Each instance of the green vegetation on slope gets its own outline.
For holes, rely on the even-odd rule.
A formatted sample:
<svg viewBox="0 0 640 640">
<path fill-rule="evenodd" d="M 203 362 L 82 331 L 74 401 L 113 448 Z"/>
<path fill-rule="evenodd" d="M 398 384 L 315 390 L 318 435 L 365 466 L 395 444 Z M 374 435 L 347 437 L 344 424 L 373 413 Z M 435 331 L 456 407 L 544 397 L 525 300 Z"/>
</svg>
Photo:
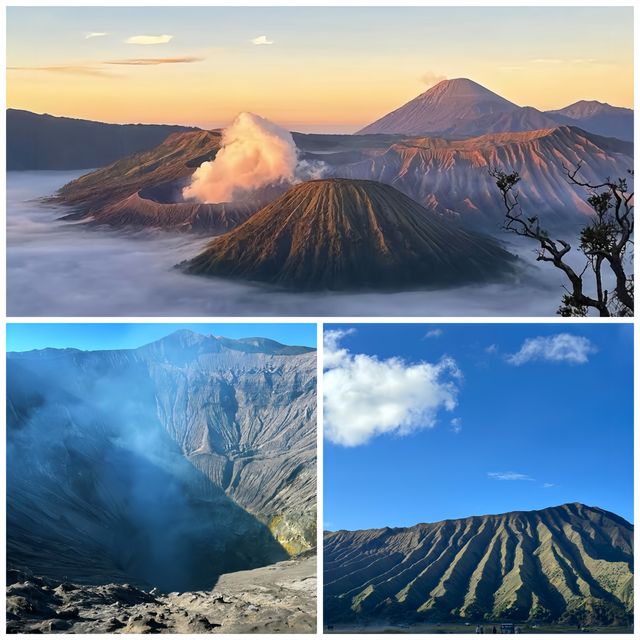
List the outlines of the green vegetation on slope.
<svg viewBox="0 0 640 640">
<path fill-rule="evenodd" d="M 403 621 L 420 622 L 448 620 L 490 621 L 505 620 L 587 625 L 627 625 L 633 618 L 633 526 L 612 513 L 578 504 L 568 504 L 533 512 L 518 512 L 417 525 L 411 528 L 332 532 L 325 535 L 325 616 L 328 623 L 371 623 L 375 621 Z"/>
</svg>

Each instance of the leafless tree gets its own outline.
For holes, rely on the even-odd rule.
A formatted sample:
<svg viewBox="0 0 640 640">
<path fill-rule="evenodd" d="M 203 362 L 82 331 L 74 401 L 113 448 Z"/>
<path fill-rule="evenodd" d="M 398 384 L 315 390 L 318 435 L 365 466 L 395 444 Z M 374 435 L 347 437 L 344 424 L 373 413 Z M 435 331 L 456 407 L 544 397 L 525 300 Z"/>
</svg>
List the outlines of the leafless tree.
<svg viewBox="0 0 640 640">
<path fill-rule="evenodd" d="M 581 180 L 578 175 L 582 165 L 578 165 L 571 169 L 563 165 L 567 179 L 571 184 L 584 188 L 588 194 L 586 201 L 594 211 L 589 223 L 581 229 L 578 248 L 585 258 L 584 267 L 580 272 L 571 267 L 565 259 L 573 247 L 565 240 L 551 237 L 548 231 L 543 228 L 537 215 L 526 216 L 521 207 L 517 185 L 521 179 L 517 172 L 507 173 L 497 169 L 489 170 L 502 196 L 506 213 L 504 228 L 518 235 L 532 239 L 538 243 L 537 260 L 551 263 L 566 274 L 568 285 L 563 285 L 566 291 L 557 313 L 562 316 L 585 316 L 594 308 L 602 317 L 615 316 L 632 316 L 634 307 L 634 284 L 632 267 L 633 235 L 633 192 L 629 190 L 626 177 L 614 181 L 608 178 L 598 185 Z M 613 276 L 614 287 L 608 290 L 605 284 L 605 268 L 609 269 Z M 633 178 L 633 170 L 628 174 Z M 591 277 L 587 283 L 587 273 Z"/>
</svg>

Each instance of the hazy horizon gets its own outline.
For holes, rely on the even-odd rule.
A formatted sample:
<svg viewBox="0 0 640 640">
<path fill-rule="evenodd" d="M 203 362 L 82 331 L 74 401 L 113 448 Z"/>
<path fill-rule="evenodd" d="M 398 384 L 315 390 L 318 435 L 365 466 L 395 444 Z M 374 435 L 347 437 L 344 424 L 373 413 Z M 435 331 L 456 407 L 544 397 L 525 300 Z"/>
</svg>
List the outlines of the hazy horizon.
<svg viewBox="0 0 640 640">
<path fill-rule="evenodd" d="M 561 108 L 579 100 L 597 100 L 621 107 L 633 107 L 633 33 L 632 8 L 572 7 L 449 7 L 271 7 L 184 7 L 93 8 L 9 7 L 7 14 L 7 106 L 39 113 L 117 123 L 184 124 L 208 129 L 224 127 L 241 111 L 252 111 L 299 132 L 352 133 L 447 78 L 467 77 L 521 106 L 532 106 L 542 110 Z"/>
</svg>

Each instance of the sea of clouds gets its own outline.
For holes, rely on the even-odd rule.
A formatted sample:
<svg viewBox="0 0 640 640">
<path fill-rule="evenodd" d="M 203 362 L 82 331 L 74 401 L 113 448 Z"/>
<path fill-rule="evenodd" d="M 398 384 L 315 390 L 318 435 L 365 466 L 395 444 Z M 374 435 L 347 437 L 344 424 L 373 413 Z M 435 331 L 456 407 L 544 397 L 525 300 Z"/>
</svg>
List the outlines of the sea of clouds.
<svg viewBox="0 0 640 640">
<path fill-rule="evenodd" d="M 546 316 L 554 314 L 562 293 L 562 277 L 547 265 L 540 266 L 535 263 L 533 249 L 530 244 L 510 248 L 531 264 L 533 277 L 516 285 L 500 284 L 462 287 L 448 290 L 389 293 L 297 293 L 280 291 L 269 287 L 216 278 L 206 278 L 185 274 L 175 268 L 176 264 L 199 253 L 209 238 L 160 231 L 128 232 L 59 221 L 66 209 L 42 203 L 41 199 L 52 194 L 62 185 L 85 172 L 40 172 L 8 172 L 7 177 L 7 272 L 8 314 L 14 316 L 278 316 L 512 316 Z"/>
</svg>

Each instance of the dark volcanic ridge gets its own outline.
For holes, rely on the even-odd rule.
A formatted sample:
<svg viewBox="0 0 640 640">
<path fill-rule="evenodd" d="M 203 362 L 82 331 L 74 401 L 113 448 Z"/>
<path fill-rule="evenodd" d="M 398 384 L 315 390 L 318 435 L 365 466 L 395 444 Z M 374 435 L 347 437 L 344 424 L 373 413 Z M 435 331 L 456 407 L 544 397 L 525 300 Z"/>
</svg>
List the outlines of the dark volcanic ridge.
<svg viewBox="0 0 640 640">
<path fill-rule="evenodd" d="M 6 109 L 6 124 L 7 144 L 6 148 L 7 170 L 61 170 L 86 169 L 104 166 L 125 156 L 155 147 L 173 133 L 195 131 L 195 127 L 172 125 L 130 124 L 115 124 L 65 117 L 60 117 L 17 109 Z"/>
<path fill-rule="evenodd" d="M 505 620 L 588 625 L 629 625 L 633 620 L 633 526 L 622 518 L 602 509 L 573 503 L 541 510 L 472 517 L 404 528 L 326 532 L 324 538 L 324 613 L 326 623 L 360 624 L 378 622 L 419 622 L 452 620 L 485 621 Z"/>
<path fill-rule="evenodd" d="M 293 187 L 238 228 L 211 241 L 202 253 L 181 266 L 189 273 L 261 281 L 284 287 L 302 290 L 400 289 L 414 287 L 440 287 L 502 279 L 514 272 L 515 258 L 488 236 L 466 230 L 426 209 L 392 187 L 377 182 L 334 178 L 306 182 Z"/>
</svg>

